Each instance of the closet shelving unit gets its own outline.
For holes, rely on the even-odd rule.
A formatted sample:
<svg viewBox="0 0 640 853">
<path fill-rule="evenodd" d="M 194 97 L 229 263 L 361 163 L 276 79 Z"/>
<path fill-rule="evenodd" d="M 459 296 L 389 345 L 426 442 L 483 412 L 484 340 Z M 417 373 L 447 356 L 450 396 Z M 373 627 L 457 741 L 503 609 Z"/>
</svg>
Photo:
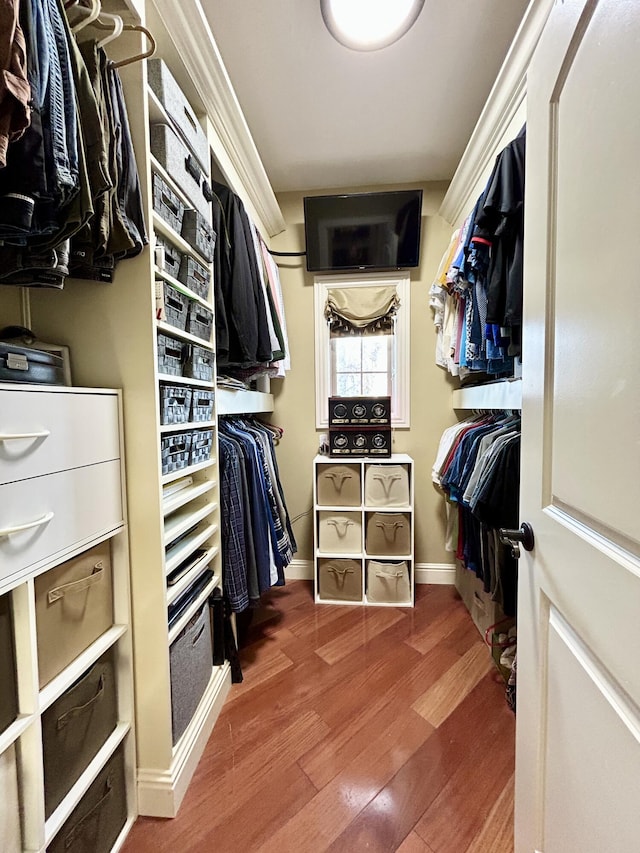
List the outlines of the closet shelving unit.
<svg viewBox="0 0 640 853">
<path fill-rule="evenodd" d="M 474 386 L 464 387 L 452 392 L 452 408 L 458 410 L 491 409 L 520 409 L 522 404 L 522 380 L 518 379 L 498 381 Z"/>
</svg>

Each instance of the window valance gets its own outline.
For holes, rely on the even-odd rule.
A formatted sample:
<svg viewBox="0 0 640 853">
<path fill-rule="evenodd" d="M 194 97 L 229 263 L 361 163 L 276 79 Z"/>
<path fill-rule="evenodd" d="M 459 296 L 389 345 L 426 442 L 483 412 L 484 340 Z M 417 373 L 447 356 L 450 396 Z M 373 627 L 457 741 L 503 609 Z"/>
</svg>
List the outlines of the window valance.
<svg viewBox="0 0 640 853">
<path fill-rule="evenodd" d="M 393 333 L 394 325 L 394 317 L 400 304 L 395 284 L 394 285 L 329 288 L 325 308 L 325 316 L 329 324 L 331 335 L 352 334 L 356 332 L 387 334 Z"/>
</svg>

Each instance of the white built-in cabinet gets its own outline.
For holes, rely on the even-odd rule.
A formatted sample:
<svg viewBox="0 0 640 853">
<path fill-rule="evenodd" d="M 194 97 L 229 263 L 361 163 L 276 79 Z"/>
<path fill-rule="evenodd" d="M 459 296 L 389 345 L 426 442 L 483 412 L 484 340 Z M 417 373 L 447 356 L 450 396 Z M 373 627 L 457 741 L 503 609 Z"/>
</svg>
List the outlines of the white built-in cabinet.
<svg viewBox="0 0 640 853">
<path fill-rule="evenodd" d="M 414 538 L 414 460 L 406 454 L 394 454 L 388 458 L 335 458 L 319 455 L 313 461 L 314 504 L 314 589 L 316 603 L 347 604 L 363 604 L 377 606 L 413 606 L 415 585 Z"/>
<path fill-rule="evenodd" d="M 15 695 L 15 713 L 0 732 L 0 774 L 2 795 L 0 845 L 4 853 L 66 848 L 71 836 L 69 817 L 74 822 L 88 809 L 83 798 L 116 756 L 125 770 L 114 787 L 126 804 L 111 850 L 119 850 L 136 816 L 135 755 L 133 716 L 132 643 L 130 619 L 129 559 L 124 480 L 121 396 L 116 390 L 0 384 L 0 599 L 5 620 L 3 634 L 3 700 Z M 61 801 L 45 813 L 45 766 L 43 756 L 43 733 L 46 712 L 75 686 L 104 655 L 109 655 L 117 706 L 108 735 L 95 754 L 77 767 Z M 83 580 L 61 585 L 58 572 L 63 565 L 81 562 L 92 549 L 107 556 L 108 572 L 100 561 L 91 573 L 91 593 Z M 73 634 L 81 629 L 89 597 L 100 594 L 107 610 L 104 623 L 91 632 L 91 643 L 78 645 Z M 41 612 L 50 605 L 64 609 L 66 620 L 54 637 L 46 629 Z M 85 708 L 72 708 L 70 734 Z M 49 773 L 64 774 L 66 765 L 49 766 Z M 69 740 L 66 747 L 81 752 L 83 744 Z M 74 829 L 74 844 L 82 843 L 81 829 Z"/>
</svg>

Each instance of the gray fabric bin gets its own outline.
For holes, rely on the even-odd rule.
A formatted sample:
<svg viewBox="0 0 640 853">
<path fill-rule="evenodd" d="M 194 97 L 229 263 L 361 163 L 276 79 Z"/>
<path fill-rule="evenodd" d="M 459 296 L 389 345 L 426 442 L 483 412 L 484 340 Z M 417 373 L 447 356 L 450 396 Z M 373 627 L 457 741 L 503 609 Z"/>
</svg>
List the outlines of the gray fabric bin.
<svg viewBox="0 0 640 853">
<path fill-rule="evenodd" d="M 184 376 L 187 377 L 207 382 L 213 380 L 213 370 L 215 357 L 213 351 L 194 345 L 188 345 L 186 352 L 186 358 L 184 364 Z"/>
<path fill-rule="evenodd" d="M 192 434 L 191 451 L 190 464 L 195 465 L 210 459 L 213 439 L 213 430 L 203 430 L 201 431 L 194 431 Z"/>
<path fill-rule="evenodd" d="M 203 422 L 213 420 L 214 396 L 214 392 L 201 389 L 193 389 L 193 393 L 191 403 L 191 413 L 190 420 L 193 422 Z"/>
<path fill-rule="evenodd" d="M 189 422 L 192 403 L 193 390 L 183 386 L 176 386 L 164 385 L 160 387 L 160 421 L 163 425 L 184 423 Z"/>
<path fill-rule="evenodd" d="M 2 686 L 0 690 L 0 733 L 6 729 L 16 718 L 18 710 L 16 679 L 16 666 L 12 619 L 11 601 L 9 595 L 3 595 L 0 599 L 0 682 Z"/>
<path fill-rule="evenodd" d="M 211 631 L 208 601 L 205 602 L 170 646 L 170 666 L 173 744 L 177 742 L 186 729 L 194 714 L 211 678 L 213 665 Z"/>
<path fill-rule="evenodd" d="M 210 274 L 209 270 L 189 255 L 182 255 L 178 276 L 179 281 L 203 299 L 207 299 L 209 294 Z"/>
<path fill-rule="evenodd" d="M 153 207 L 155 211 L 177 234 L 181 234 L 185 210 L 183 202 L 179 198 L 168 185 L 155 171 L 152 175 L 153 195 Z"/>
<path fill-rule="evenodd" d="M 203 194 L 203 183 L 206 179 L 197 159 L 175 132 L 173 128 L 166 124 L 153 124 L 150 128 L 150 147 L 152 155 L 156 158 L 185 194 L 191 203 L 206 219 L 210 219 L 211 215 L 210 203 Z"/>
<path fill-rule="evenodd" d="M 172 473 L 186 467 L 190 464 L 192 437 L 190 432 L 182 432 L 169 435 L 162 438 L 161 443 L 161 457 L 162 475 Z"/>
<path fill-rule="evenodd" d="M 156 318 L 169 324 L 180 330 L 184 330 L 187 324 L 190 308 L 190 301 L 188 297 L 180 292 L 170 284 L 163 280 L 156 280 Z"/>
<path fill-rule="evenodd" d="M 188 314 L 186 322 L 186 331 L 208 342 L 210 341 L 213 329 L 213 312 L 198 302 L 194 301 L 190 301 L 188 307 Z"/>
<path fill-rule="evenodd" d="M 159 373 L 167 375 L 178 376 L 182 376 L 183 356 L 183 345 L 178 341 L 173 338 L 158 332 L 157 339 L 157 363 Z"/>
<path fill-rule="evenodd" d="M 81 775 L 114 730 L 117 723 L 117 700 L 113 651 L 109 650 L 45 711 L 42 718 L 45 812 L 45 819 L 49 817 Z"/>
<path fill-rule="evenodd" d="M 147 70 L 148 82 L 151 89 L 161 102 L 180 135 L 197 158 L 201 167 L 208 179 L 210 158 L 207 136 L 196 116 L 195 112 L 170 71 L 162 59 L 154 58 L 147 61 Z"/>
<path fill-rule="evenodd" d="M 214 256 L 214 251 L 216 239 L 216 235 L 208 221 L 198 210 L 190 209 L 185 209 L 182 225 L 182 236 L 206 261 L 211 262 Z"/>
<path fill-rule="evenodd" d="M 119 747 L 101 771 L 46 849 L 50 853 L 110 853 L 126 822 L 127 810 L 125 771 L 123 748 Z"/>
<path fill-rule="evenodd" d="M 161 270 L 172 276 L 179 281 L 180 270 L 182 265 L 183 255 L 173 244 L 156 236 L 156 266 Z"/>
</svg>

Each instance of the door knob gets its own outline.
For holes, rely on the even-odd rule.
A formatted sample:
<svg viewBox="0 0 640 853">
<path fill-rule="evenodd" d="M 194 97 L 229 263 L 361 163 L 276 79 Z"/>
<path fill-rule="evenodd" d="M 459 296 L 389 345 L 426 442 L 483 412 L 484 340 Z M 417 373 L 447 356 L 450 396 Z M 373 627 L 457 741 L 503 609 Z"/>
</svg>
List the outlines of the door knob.
<svg viewBox="0 0 640 853">
<path fill-rule="evenodd" d="M 534 546 L 534 534 L 531 525 L 524 521 L 519 529 L 511 529 L 499 528 L 499 538 L 502 543 L 510 546 L 513 558 L 518 559 L 520 555 L 520 543 L 526 551 L 531 551 Z"/>
</svg>

